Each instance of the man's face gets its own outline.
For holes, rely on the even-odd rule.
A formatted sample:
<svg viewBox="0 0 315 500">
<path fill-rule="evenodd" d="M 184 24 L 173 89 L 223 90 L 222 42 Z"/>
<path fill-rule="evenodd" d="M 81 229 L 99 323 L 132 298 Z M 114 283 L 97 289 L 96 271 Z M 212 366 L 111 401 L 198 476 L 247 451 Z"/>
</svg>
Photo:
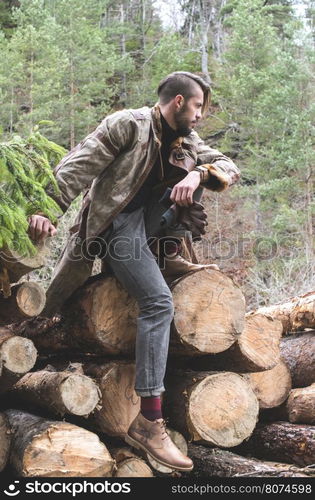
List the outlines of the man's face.
<svg viewBox="0 0 315 500">
<path fill-rule="evenodd" d="M 196 87 L 195 95 L 190 98 L 186 101 L 184 100 L 181 108 L 175 111 L 174 118 L 177 130 L 181 136 L 186 136 L 190 134 L 192 130 L 200 119 L 202 115 L 202 110 L 204 95 L 202 89 L 198 87 Z"/>
</svg>

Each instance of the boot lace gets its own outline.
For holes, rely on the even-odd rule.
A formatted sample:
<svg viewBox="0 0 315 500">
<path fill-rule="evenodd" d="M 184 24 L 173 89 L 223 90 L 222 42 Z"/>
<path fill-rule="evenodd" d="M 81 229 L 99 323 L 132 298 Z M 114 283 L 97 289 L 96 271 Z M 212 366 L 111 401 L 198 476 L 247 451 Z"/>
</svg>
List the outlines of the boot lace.
<svg viewBox="0 0 315 500">
<path fill-rule="evenodd" d="M 162 429 L 163 427 L 162 440 L 169 439 L 170 439 L 170 437 L 168 433 L 166 428 L 168 421 L 168 419 L 162 419 L 161 424 Z"/>
</svg>

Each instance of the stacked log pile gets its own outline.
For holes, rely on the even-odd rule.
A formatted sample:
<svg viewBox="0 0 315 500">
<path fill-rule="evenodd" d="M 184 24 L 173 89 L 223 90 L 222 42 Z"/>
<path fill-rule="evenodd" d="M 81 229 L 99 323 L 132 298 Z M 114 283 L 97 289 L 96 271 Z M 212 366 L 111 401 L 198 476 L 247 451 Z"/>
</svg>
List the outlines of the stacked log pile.
<svg viewBox="0 0 315 500">
<path fill-rule="evenodd" d="M 183 451 L 193 458 L 195 466 L 190 475 L 198 477 L 216 475 L 222 477 L 242 475 L 300 477 L 312 474 L 311 464 L 315 463 L 314 416 L 315 351 L 314 346 L 315 310 L 315 293 L 291 302 L 294 312 L 290 313 L 288 306 L 245 313 L 245 299 L 239 287 L 228 277 L 218 270 L 204 269 L 186 275 L 170 284 L 175 307 L 163 401 L 164 415 L 168 418 L 173 439 Z M 43 307 L 44 298 L 36 298 L 34 305 L 21 308 L 17 299 L 19 286 L 0 300 L 1 313 L 0 342 L 2 409 L 0 416 L 0 471 L 9 463 L 18 476 L 91 476 L 148 477 L 175 473 L 125 444 L 123 437 L 140 408 L 140 400 L 134 390 L 135 372 L 135 346 L 138 306 L 114 277 L 101 274 L 92 278 L 67 301 L 60 315 L 52 319 L 41 317 L 36 306 Z M 27 292 L 33 298 L 38 291 Z M 22 298 L 21 304 L 30 303 Z"/>
</svg>

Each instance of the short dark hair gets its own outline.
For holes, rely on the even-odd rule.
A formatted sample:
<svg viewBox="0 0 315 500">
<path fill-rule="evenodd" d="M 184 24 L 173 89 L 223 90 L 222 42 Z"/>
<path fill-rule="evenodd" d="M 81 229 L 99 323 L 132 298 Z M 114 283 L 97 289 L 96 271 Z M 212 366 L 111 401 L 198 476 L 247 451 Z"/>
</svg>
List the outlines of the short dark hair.
<svg viewBox="0 0 315 500">
<path fill-rule="evenodd" d="M 186 71 L 177 71 L 168 75 L 159 83 L 157 91 L 161 104 L 166 104 L 172 100 L 176 95 L 181 94 L 187 100 L 195 95 L 195 84 L 198 84 L 202 89 L 204 96 L 202 111 L 204 113 L 207 109 L 209 105 L 209 100 L 211 91 L 210 87 L 202 77 Z"/>
</svg>

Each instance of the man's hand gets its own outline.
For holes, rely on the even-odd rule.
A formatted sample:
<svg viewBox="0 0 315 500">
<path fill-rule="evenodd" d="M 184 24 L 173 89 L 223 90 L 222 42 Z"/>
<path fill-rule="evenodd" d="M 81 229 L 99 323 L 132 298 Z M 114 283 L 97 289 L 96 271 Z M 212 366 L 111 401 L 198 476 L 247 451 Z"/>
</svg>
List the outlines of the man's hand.
<svg viewBox="0 0 315 500">
<path fill-rule="evenodd" d="M 192 171 L 187 174 L 185 178 L 174 186 L 170 195 L 170 199 L 178 205 L 183 207 L 187 207 L 193 203 L 193 194 L 195 190 L 196 190 L 200 183 L 200 173 L 196 171 Z"/>
<path fill-rule="evenodd" d="M 32 240 L 36 242 L 39 242 L 45 239 L 46 237 L 55 235 L 57 231 L 54 225 L 50 221 L 49 219 L 43 216 L 39 215 L 32 215 L 29 220 L 29 233 Z"/>
</svg>

